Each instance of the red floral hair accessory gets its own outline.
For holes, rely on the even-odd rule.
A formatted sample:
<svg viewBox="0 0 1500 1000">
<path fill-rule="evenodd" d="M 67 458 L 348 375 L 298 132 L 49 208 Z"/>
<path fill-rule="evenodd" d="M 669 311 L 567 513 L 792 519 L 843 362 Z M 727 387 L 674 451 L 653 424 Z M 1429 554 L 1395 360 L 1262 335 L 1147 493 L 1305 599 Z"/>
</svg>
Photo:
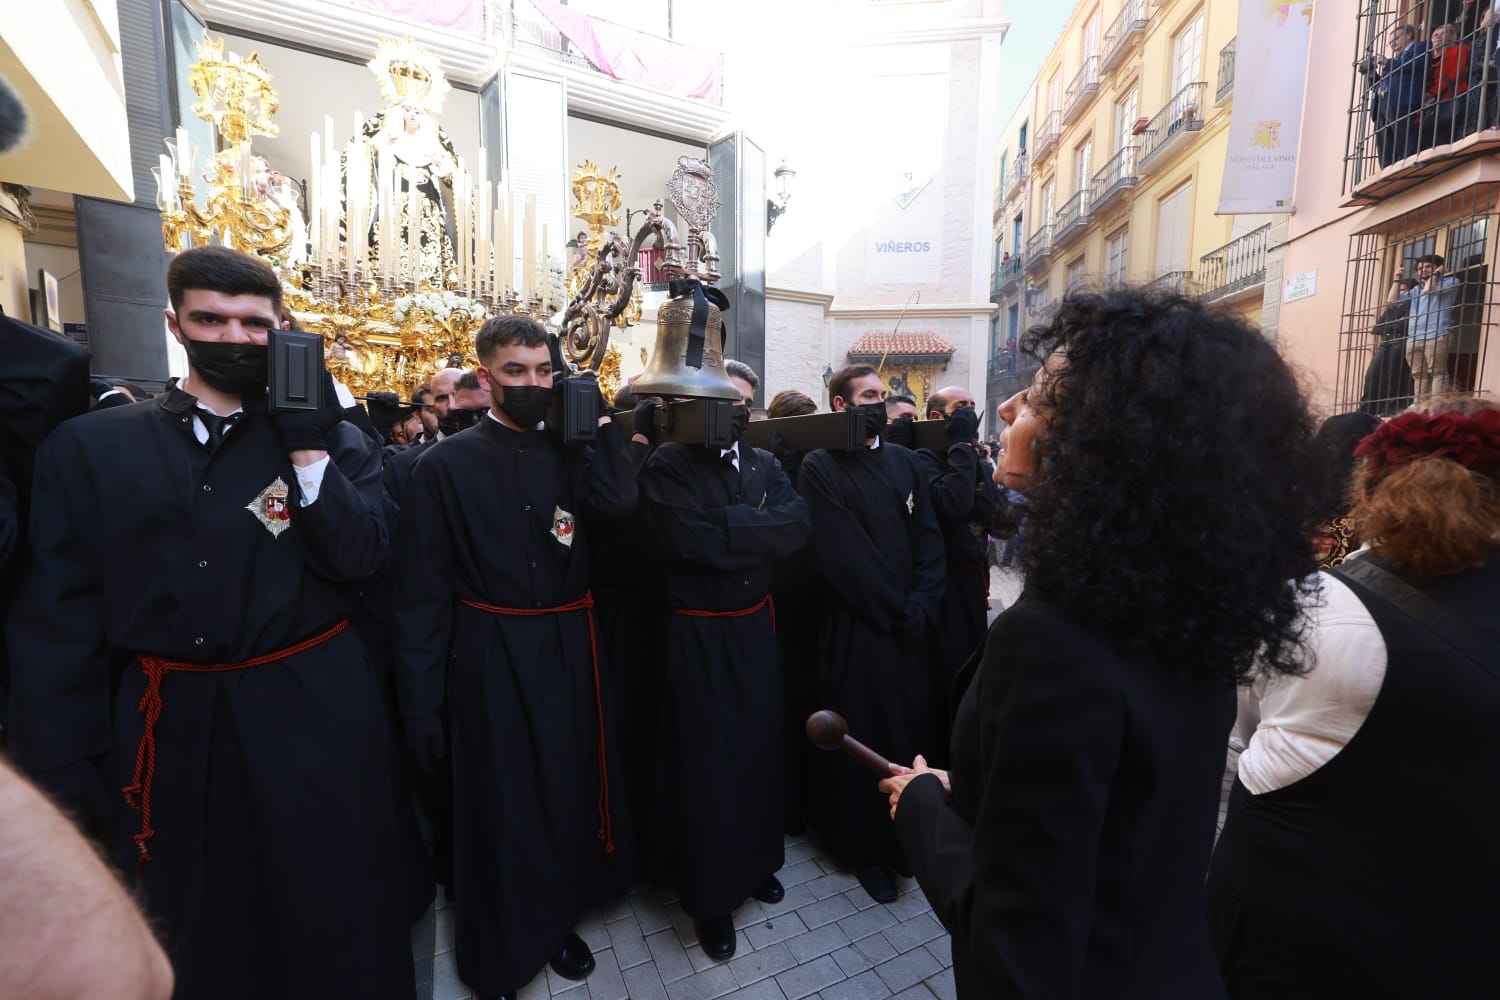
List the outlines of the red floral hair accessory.
<svg viewBox="0 0 1500 1000">
<path fill-rule="evenodd" d="M 1450 411 L 1436 413 L 1410 412 L 1387 421 L 1360 442 L 1354 453 L 1355 457 L 1364 459 L 1367 473 L 1372 480 L 1378 480 L 1397 468 L 1423 456 L 1446 458 L 1492 478 L 1500 478 L 1500 409 L 1486 408 L 1471 415 Z"/>
</svg>

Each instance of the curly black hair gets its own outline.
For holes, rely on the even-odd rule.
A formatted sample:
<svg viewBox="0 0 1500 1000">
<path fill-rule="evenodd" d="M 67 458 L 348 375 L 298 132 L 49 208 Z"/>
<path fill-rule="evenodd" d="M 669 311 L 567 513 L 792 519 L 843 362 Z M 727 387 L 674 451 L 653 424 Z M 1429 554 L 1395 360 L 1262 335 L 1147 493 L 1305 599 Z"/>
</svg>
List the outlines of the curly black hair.
<svg viewBox="0 0 1500 1000">
<path fill-rule="evenodd" d="M 1024 345 L 1035 358 L 1065 352 L 1031 399 L 1047 420 L 1038 476 L 1030 489 L 1023 562 L 1028 586 L 1055 602 L 1125 653 L 1148 651 L 1165 663 L 1245 681 L 1260 664 L 1274 672 L 1299 673 L 1303 662 L 1299 601 L 1315 568 L 1307 499 L 1313 422 L 1295 376 L 1271 344 L 1238 317 L 1177 295 L 1136 287 L 1069 294 L 1051 323 L 1029 330 Z"/>
</svg>

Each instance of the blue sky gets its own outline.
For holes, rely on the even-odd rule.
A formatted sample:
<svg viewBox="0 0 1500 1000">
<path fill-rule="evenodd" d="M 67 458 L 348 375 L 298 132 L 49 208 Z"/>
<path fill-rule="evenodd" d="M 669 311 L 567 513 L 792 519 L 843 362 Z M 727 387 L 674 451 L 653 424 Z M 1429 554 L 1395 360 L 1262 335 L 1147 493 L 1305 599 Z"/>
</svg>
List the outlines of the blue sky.
<svg viewBox="0 0 1500 1000">
<path fill-rule="evenodd" d="M 1004 13 L 1012 23 L 1001 49 L 1000 106 L 1002 128 L 1019 103 L 1066 22 L 1074 6 L 1073 0 L 1011 0 L 1005 5 Z"/>
</svg>

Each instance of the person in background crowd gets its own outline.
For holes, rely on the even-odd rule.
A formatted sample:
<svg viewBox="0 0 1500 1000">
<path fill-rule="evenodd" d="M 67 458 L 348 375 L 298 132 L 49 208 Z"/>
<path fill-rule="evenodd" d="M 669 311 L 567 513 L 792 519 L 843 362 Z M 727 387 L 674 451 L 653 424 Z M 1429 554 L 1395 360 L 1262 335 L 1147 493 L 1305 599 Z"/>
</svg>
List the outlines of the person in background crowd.
<svg viewBox="0 0 1500 1000">
<path fill-rule="evenodd" d="M 834 374 L 828 386 L 834 411 L 855 410 L 864 424 L 865 447 L 849 452 L 818 449 L 806 456 L 797 479 L 813 521 L 812 549 L 823 591 L 818 649 L 818 699 L 821 706 L 840 712 L 858 737 L 896 759 L 909 759 L 927 744 L 929 687 L 927 633 L 937 614 L 946 576 L 942 536 L 932 506 L 928 476 L 914 453 L 880 440 L 887 418 L 886 389 L 872 365 L 851 365 Z M 872 899 L 887 904 L 898 897 L 890 871 L 907 867 L 878 797 L 872 796 L 867 775 L 844 756 L 821 755 L 811 780 L 808 821 L 835 859 L 853 870 Z"/>
<path fill-rule="evenodd" d="M 1312 540 L 1318 569 L 1337 567 L 1358 545 L 1353 522 L 1349 514 L 1352 501 L 1350 494 L 1351 479 L 1355 468 L 1354 452 L 1360 441 L 1379 426 L 1380 419 L 1363 411 L 1332 416 L 1323 422 L 1313 440 L 1313 448 L 1318 460 L 1313 472 L 1310 510 L 1316 526 Z"/>
<path fill-rule="evenodd" d="M 1459 279 L 1445 274 L 1443 255 L 1429 254 L 1419 258 L 1417 265 L 1419 284 L 1404 291 L 1405 268 L 1397 268 L 1387 302 L 1408 301 L 1410 309 L 1407 330 L 1406 359 L 1411 371 L 1416 402 L 1420 404 L 1432 395 L 1448 392 L 1449 378 L 1447 363 L 1453 308 L 1460 291 Z"/>
<path fill-rule="evenodd" d="M 954 974 L 960 1000 L 1020 997 L 1149 997 L 1155 1000 L 1211 1000 L 1225 995 L 1204 925 L 1204 880 L 1215 833 L 1226 742 L 1234 714 L 1236 681 L 1251 672 L 1257 653 L 1276 671 L 1298 670 L 1298 588 L 1288 584 L 1312 569 L 1302 497 L 1312 423 L 1294 375 L 1266 338 L 1239 318 L 1175 294 L 1123 288 L 1065 297 L 1054 320 L 1028 334 L 1028 353 L 1047 359 L 1030 387 L 1004 403 L 1002 481 L 1029 499 L 1025 593 L 996 620 L 955 722 L 951 772 L 932 771 L 922 759 L 880 784 L 917 879 L 953 940 Z M 1231 571 L 1204 573 L 1204 552 Z"/>
<path fill-rule="evenodd" d="M 774 874 L 783 864 L 780 715 L 782 710 L 775 631 L 775 610 L 769 596 L 773 563 L 802 549 L 810 530 L 807 508 L 771 454 L 737 441 L 724 449 L 665 442 L 655 450 L 639 475 L 640 509 L 659 561 L 666 616 L 661 657 L 661 705 L 657 725 L 653 803 L 657 873 L 678 890 L 680 905 L 694 919 L 701 947 L 710 958 L 723 961 L 735 954 L 736 938 L 732 913 L 749 897 L 774 905 L 785 895 Z M 756 374 L 741 362 L 728 361 L 725 368 L 751 399 Z M 748 404 L 736 407 L 736 431 L 748 425 Z"/>
<path fill-rule="evenodd" d="M 430 381 L 432 410 L 437 421 L 436 440 L 461 429 L 452 419 L 450 412 L 457 383 L 464 371 L 461 364 L 457 366 L 450 365 L 438 371 Z"/>
<path fill-rule="evenodd" d="M 1469 86 L 1466 94 L 1465 115 L 1465 134 L 1483 130 L 1497 127 L 1497 94 L 1500 90 L 1500 32 L 1496 32 L 1494 11 L 1486 7 L 1480 16 L 1477 30 L 1472 40 L 1469 68 Z"/>
<path fill-rule="evenodd" d="M 809 415 L 817 412 L 817 404 L 811 397 L 797 390 L 784 390 L 775 394 L 768 407 L 768 418 L 775 419 L 791 416 Z"/>
<path fill-rule="evenodd" d="M 929 633 L 930 675 L 928 757 L 938 766 L 946 766 L 956 700 L 954 686 L 960 669 L 982 644 L 987 627 L 989 573 L 986 559 L 990 526 L 1000 502 L 999 488 L 982 470 L 974 442 L 980 418 L 971 393 L 959 386 L 947 386 L 928 399 L 928 419 L 944 421 L 949 445 L 943 454 L 924 448 L 916 451 L 929 479 L 933 507 L 944 539 L 947 581 L 934 625 Z"/>
<path fill-rule="evenodd" d="M 598 439 L 592 447 L 562 444 L 543 425 L 555 397 L 553 357 L 545 328 L 525 316 L 489 318 L 476 335 L 479 379 L 492 404 L 475 427 L 432 446 L 415 465 L 402 507 L 396 633 L 400 703 L 409 752 L 421 771 L 435 774 L 452 743 L 456 952 L 460 976 L 485 1000 L 514 996 L 547 963 L 566 980 L 584 979 L 596 966 L 591 951 L 573 930 L 614 852 L 616 834 L 625 832 L 628 815 L 618 767 L 610 767 L 611 734 L 601 678 L 608 673 L 596 637 L 589 584 L 591 539 L 603 520 L 628 517 L 637 505 L 636 474 L 619 431 L 597 396 Z"/>
<path fill-rule="evenodd" d="M 1404 294 L 1419 284 L 1415 278 L 1403 278 L 1398 281 L 1399 291 L 1397 300 L 1384 306 L 1372 331 L 1378 341 L 1365 375 L 1360 411 L 1383 417 L 1393 415 L 1411 405 L 1413 400 L 1411 371 L 1406 359 L 1406 348 L 1411 302 Z"/>
<path fill-rule="evenodd" d="M 914 397 L 904 394 L 889 395 L 885 402 L 886 411 L 887 431 L 895 421 L 915 421 L 919 413 Z M 908 432 L 904 437 L 903 447 L 910 447 L 912 442 L 911 436 Z"/>
<path fill-rule="evenodd" d="M 1240 733 L 1247 738 L 1207 883 L 1211 932 L 1229 994 L 1237 1000 L 1340 997 L 1487 997 L 1495 991 L 1490 953 L 1499 870 L 1492 843 L 1500 812 L 1496 796 L 1481 793 L 1500 765 L 1500 748 L 1492 738 L 1500 719 L 1496 653 L 1500 641 L 1500 404 L 1490 398 L 1437 398 L 1379 426 L 1358 446 L 1352 518 L 1367 547 L 1334 570 L 1316 574 L 1303 599 L 1308 670 L 1296 677 L 1268 670 L 1240 694 Z"/>
<path fill-rule="evenodd" d="M 1438 144 L 1450 143 L 1463 134 L 1466 100 L 1464 96 L 1469 86 L 1469 45 L 1458 38 L 1456 26 L 1440 25 L 1432 31 L 1430 38 L 1429 65 L 1425 105 L 1422 117 L 1422 135 L 1421 148 L 1426 149 Z"/>
<path fill-rule="evenodd" d="M 424 444 L 437 440 L 438 434 L 438 417 L 434 405 L 434 395 L 431 385 L 424 383 L 416 388 L 412 394 L 413 402 L 418 405 L 418 415 L 421 422 L 421 434 L 415 443 Z"/>
<path fill-rule="evenodd" d="M 1376 137 L 1378 157 L 1381 168 L 1397 162 L 1417 151 L 1420 112 L 1427 83 L 1428 52 L 1426 44 L 1418 39 L 1416 27 L 1407 23 L 1393 26 L 1388 35 L 1389 56 L 1376 55 L 1371 78 L 1375 80 Z"/>
<path fill-rule="evenodd" d="M 65 807 L 113 821 L 112 858 L 137 881 L 174 964 L 177 1000 L 353 995 L 408 1000 L 415 984 L 396 831 L 390 740 L 377 681 L 347 616 L 386 552 L 378 449 L 344 421 L 331 378 L 324 376 L 321 407 L 311 412 L 268 413 L 266 340 L 282 304 L 280 279 L 263 261 L 224 247 L 206 246 L 179 253 L 168 267 L 167 327 L 187 352 L 189 373 L 179 387 L 148 403 L 88 413 L 56 429 L 38 453 L 32 506 L 31 569 L 10 620 L 16 757 Z M 115 567 L 150 563 L 153 574 L 121 573 Z"/>
<path fill-rule="evenodd" d="M 760 387 L 760 379 L 758 375 L 750 365 L 736 359 L 726 359 L 724 363 L 724 371 L 729 380 L 740 390 L 742 403 L 748 410 L 754 407 L 754 398 Z"/>
</svg>

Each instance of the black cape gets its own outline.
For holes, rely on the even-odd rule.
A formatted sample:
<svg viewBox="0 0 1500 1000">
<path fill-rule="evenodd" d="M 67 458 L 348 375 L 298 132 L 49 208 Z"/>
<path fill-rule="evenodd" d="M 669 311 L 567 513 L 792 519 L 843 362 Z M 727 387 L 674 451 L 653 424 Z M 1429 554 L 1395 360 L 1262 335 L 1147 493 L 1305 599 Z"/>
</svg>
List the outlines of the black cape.
<svg viewBox="0 0 1500 1000">
<path fill-rule="evenodd" d="M 452 756 L 456 949 L 460 977 L 482 995 L 515 992 L 531 980 L 561 944 L 582 912 L 593 882 L 605 878 L 606 844 L 600 835 L 622 837 L 629 819 L 619 767 L 600 769 L 599 741 L 612 742 L 606 716 L 601 727 L 598 680 L 609 670 L 588 611 L 505 616 L 470 607 L 464 600 L 502 608 L 543 611 L 582 600 L 589 592 L 589 537 L 603 519 L 629 516 L 636 503 L 635 473 L 614 425 L 602 428 L 597 446 L 564 448 L 543 431 L 515 432 L 486 415 L 474 428 L 434 444 L 414 467 L 402 506 L 401 551 L 396 629 L 401 711 L 406 719 L 436 715 L 446 702 Z"/>
<path fill-rule="evenodd" d="M 781 700 L 773 609 L 768 603 L 751 615 L 732 615 L 763 604 L 768 593 L 774 559 L 792 554 L 806 542 L 810 528 L 806 506 L 769 453 L 740 444 L 738 470 L 713 451 L 669 442 L 656 450 L 640 476 L 642 512 L 661 555 L 666 606 L 653 804 L 659 873 L 677 889 L 683 910 L 698 919 L 728 915 L 782 865 Z M 724 617 L 691 616 L 683 611 L 706 612 Z"/>
<path fill-rule="evenodd" d="M 987 626 L 987 597 L 989 578 L 987 555 L 990 525 L 1001 499 L 997 485 L 985 474 L 976 449 L 969 444 L 954 444 L 942 455 L 928 448 L 916 451 L 930 479 L 932 503 L 943 536 L 947 570 L 947 583 L 930 638 L 931 669 L 930 732 L 925 756 L 933 767 L 946 768 L 957 700 L 955 685 L 960 669 L 984 642 Z"/>
<path fill-rule="evenodd" d="M 330 438 L 331 458 L 316 502 L 304 508 L 288 453 L 264 410 L 247 413 L 212 455 L 192 437 L 192 397 L 176 389 L 154 400 L 84 415 L 58 429 L 38 452 L 31 542 L 36 561 L 8 630 L 15 666 L 16 754 L 35 772 L 98 758 L 111 789 L 128 785 L 144 728 L 137 710 L 146 685 L 136 652 L 201 664 L 240 662 L 301 643 L 349 615 L 359 581 L 373 573 L 385 551 L 378 451 L 355 427 L 341 423 Z M 327 642 L 266 665 L 223 673 L 168 673 L 162 686 L 149 848 L 139 885 L 176 972 L 176 1000 L 337 996 L 410 998 L 414 974 L 397 867 L 388 727 L 363 647 L 352 629 Z M 122 808 L 113 842 L 117 863 L 134 870 L 140 815 Z"/>
<path fill-rule="evenodd" d="M 800 468 L 799 485 L 812 517 L 814 554 L 827 591 L 820 624 L 818 693 L 821 705 L 845 716 L 851 734 L 894 762 L 907 763 L 928 746 L 929 679 L 926 633 L 937 612 L 946 580 L 942 537 L 932 509 L 926 475 L 913 452 L 883 443 L 877 448 L 846 452 L 814 451 Z M 809 800 L 809 823 L 837 859 L 851 867 L 878 864 L 901 867 L 901 855 L 889 821 L 887 799 L 875 788 L 879 779 L 842 755 L 820 754 Z"/>
</svg>

